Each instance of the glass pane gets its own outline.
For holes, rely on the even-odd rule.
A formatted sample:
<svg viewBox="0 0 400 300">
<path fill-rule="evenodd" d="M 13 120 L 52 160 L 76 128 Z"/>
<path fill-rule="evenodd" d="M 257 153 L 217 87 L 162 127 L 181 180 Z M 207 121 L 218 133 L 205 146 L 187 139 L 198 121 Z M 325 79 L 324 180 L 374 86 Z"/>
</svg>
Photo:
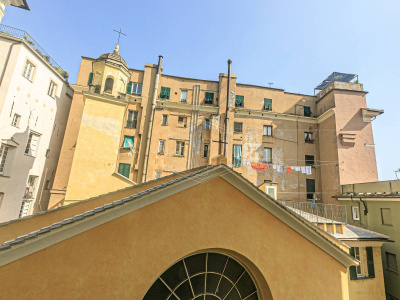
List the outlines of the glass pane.
<svg viewBox="0 0 400 300">
<path fill-rule="evenodd" d="M 192 299 L 193 295 L 190 286 L 189 281 L 186 281 L 176 289 L 175 294 L 181 299 Z"/>
<path fill-rule="evenodd" d="M 205 274 L 201 274 L 191 278 L 191 282 L 195 295 L 203 294 L 205 290 Z"/>
<path fill-rule="evenodd" d="M 222 277 L 216 293 L 217 295 L 221 297 L 221 299 L 225 299 L 224 298 L 230 290 L 232 288 L 233 284 L 230 282 L 224 277 Z"/>
<path fill-rule="evenodd" d="M 161 275 L 161 277 L 171 289 L 175 289 L 177 285 L 187 279 L 186 272 L 182 261 L 180 261 L 174 265 Z"/>
<path fill-rule="evenodd" d="M 206 254 L 204 253 L 202 254 L 200 254 L 189 257 L 185 259 L 185 263 L 190 277 L 191 276 L 198 273 L 205 272 L 206 262 Z"/>
<path fill-rule="evenodd" d="M 143 299 L 144 300 L 164 299 L 168 299 L 167 298 L 171 293 L 166 286 L 162 283 L 160 279 L 157 279 L 157 280 L 151 287 L 149 291 L 148 291 Z"/>
</svg>

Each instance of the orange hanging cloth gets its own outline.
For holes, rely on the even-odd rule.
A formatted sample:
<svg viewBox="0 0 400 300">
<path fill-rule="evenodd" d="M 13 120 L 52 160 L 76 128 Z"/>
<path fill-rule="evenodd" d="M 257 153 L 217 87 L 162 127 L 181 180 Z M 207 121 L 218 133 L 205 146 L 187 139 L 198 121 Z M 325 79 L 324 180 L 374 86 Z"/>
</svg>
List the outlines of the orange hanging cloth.
<svg viewBox="0 0 400 300">
<path fill-rule="evenodd" d="M 266 169 L 268 166 L 269 165 L 255 162 L 251 162 L 251 164 L 252 168 L 258 170 L 262 171 L 266 170 Z"/>
<path fill-rule="evenodd" d="M 291 173 L 291 167 L 286 167 L 286 171 L 287 173 Z"/>
</svg>

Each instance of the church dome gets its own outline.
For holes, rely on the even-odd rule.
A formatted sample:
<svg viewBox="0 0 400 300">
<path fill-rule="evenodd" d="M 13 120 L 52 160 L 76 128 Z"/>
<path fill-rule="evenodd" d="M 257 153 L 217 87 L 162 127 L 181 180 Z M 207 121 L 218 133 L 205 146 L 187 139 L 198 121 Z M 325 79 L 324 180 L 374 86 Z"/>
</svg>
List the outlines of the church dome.
<svg viewBox="0 0 400 300">
<path fill-rule="evenodd" d="M 97 61 L 106 60 L 119 64 L 123 66 L 127 69 L 128 69 L 128 66 L 125 60 L 120 56 L 119 51 L 119 45 L 117 44 L 113 52 L 100 55 L 97 59 Z"/>
</svg>

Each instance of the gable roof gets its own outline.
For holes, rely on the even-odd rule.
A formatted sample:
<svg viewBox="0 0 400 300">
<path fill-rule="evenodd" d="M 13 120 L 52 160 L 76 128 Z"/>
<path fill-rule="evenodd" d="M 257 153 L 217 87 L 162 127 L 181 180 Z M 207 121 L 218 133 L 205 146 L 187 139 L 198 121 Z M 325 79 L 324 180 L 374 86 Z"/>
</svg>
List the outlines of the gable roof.
<svg viewBox="0 0 400 300">
<path fill-rule="evenodd" d="M 323 235 L 318 227 L 304 219 L 269 197 L 241 175 L 224 165 L 218 165 L 201 169 L 137 193 L 106 204 L 29 233 L 3 243 L 0 247 L 0 266 L 7 264 L 69 238 L 139 209 L 199 184 L 212 179 L 219 177 L 234 186 L 249 198 L 318 247 L 330 255 L 346 267 L 359 264 L 356 260 Z"/>
</svg>

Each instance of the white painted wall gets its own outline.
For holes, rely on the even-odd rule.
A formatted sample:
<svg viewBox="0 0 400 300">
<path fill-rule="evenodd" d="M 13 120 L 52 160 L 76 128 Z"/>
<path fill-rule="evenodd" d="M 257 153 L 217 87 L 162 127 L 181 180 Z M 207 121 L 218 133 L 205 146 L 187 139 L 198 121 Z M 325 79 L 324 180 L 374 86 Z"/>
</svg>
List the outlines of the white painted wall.
<svg viewBox="0 0 400 300">
<path fill-rule="evenodd" d="M 54 176 L 62 143 L 72 98 L 72 90 L 57 72 L 27 44 L 20 40 L 0 35 L 0 142 L 4 143 L 12 138 L 18 145 L 10 149 L 7 158 L 4 174 L 0 178 L 0 192 L 5 193 L 0 209 L 0 222 L 18 218 L 27 182 L 30 175 L 39 176 L 37 187 L 32 200 L 29 212 L 31 213 L 47 209 L 48 191 L 44 190 L 45 180 L 52 180 Z M 35 158 L 24 153 L 30 131 L 38 132 L 40 136 L 37 152 Z M 22 76 L 27 58 L 37 67 L 32 82 Z M 58 85 L 54 99 L 47 94 L 51 80 Z M 15 113 L 19 114 L 21 118 L 19 126 L 14 128 L 11 123 Z M 50 148 L 50 157 L 46 158 L 46 150 Z M 10 41 L 14 43 L 13 47 Z"/>
</svg>

